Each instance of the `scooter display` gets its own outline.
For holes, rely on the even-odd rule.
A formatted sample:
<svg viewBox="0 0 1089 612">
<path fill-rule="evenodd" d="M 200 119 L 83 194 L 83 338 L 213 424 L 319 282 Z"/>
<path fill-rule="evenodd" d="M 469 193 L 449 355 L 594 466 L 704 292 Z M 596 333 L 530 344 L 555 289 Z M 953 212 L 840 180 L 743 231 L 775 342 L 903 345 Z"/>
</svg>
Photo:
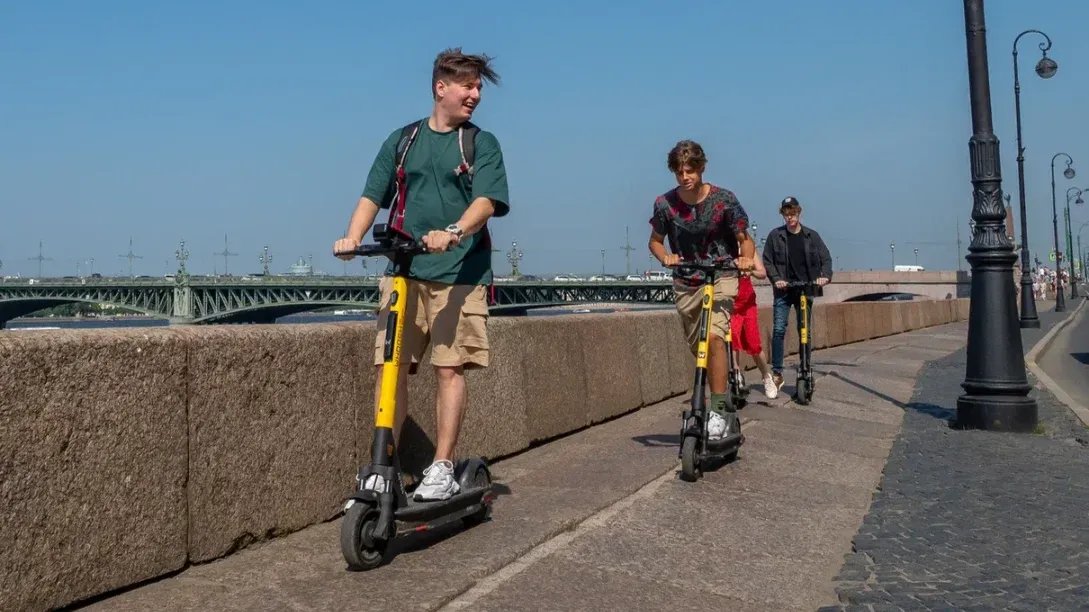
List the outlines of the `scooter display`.
<svg viewBox="0 0 1089 612">
<path fill-rule="evenodd" d="M 386 256 L 395 263 L 397 272 L 393 277 L 385 330 L 381 391 L 377 402 L 370 464 L 363 466 L 357 475 L 358 487 L 345 503 L 340 535 L 342 553 L 350 570 L 368 570 L 379 566 L 385 558 L 389 546 L 396 536 L 424 531 L 459 520 L 467 526 L 479 524 L 489 517 L 494 496 L 489 468 L 482 458 L 470 458 L 455 463 L 454 476 L 460 486 L 460 492 L 447 499 L 439 501 L 416 501 L 407 494 L 401 473 L 394 433 L 397 412 L 406 408 L 397 404 L 397 383 L 399 375 L 403 334 L 407 304 L 407 282 L 403 273 L 408 270 L 413 257 L 427 252 L 422 243 L 396 231 L 390 231 L 385 224 L 376 224 L 373 233 L 376 244 L 361 245 L 349 253 L 362 256 Z"/>
</svg>

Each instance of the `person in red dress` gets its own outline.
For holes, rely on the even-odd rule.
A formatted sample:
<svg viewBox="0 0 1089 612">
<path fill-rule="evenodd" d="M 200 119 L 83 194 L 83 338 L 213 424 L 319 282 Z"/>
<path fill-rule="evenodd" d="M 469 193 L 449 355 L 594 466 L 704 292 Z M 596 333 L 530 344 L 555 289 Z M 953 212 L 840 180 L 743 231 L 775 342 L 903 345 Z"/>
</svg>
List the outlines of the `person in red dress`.
<svg viewBox="0 0 1089 612">
<path fill-rule="evenodd" d="M 762 376 L 765 394 L 768 399 L 776 399 L 778 392 L 778 387 L 773 380 L 769 365 L 763 354 L 760 334 L 756 296 L 751 277 L 762 279 L 767 277 L 766 271 L 760 258 L 754 258 L 754 268 L 741 273 L 737 296 L 734 303 L 733 315 L 730 320 L 731 330 L 736 363 L 740 363 L 740 350 L 752 356 Z"/>
</svg>

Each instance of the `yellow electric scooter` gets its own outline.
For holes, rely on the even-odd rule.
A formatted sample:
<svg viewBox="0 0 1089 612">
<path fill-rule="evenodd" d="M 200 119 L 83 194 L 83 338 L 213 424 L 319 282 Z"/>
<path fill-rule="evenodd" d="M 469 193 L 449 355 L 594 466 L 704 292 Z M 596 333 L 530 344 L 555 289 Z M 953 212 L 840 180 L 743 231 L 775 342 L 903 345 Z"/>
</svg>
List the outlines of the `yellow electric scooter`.
<svg viewBox="0 0 1089 612">
<path fill-rule="evenodd" d="M 737 270 L 724 268 L 711 262 L 684 261 L 679 265 L 702 271 L 705 279 L 702 288 L 701 310 L 698 325 L 698 341 L 696 355 L 696 365 L 690 409 L 683 411 L 680 439 L 681 478 L 688 481 L 696 481 L 702 474 L 703 466 L 711 459 L 730 461 L 734 459 L 745 439 L 736 413 L 739 390 L 734 387 L 738 382 L 732 373 L 729 378 L 730 388 L 727 393 L 727 423 L 725 436 L 711 440 L 708 431 L 708 411 L 706 390 L 710 343 L 710 324 L 714 303 L 714 284 L 716 276 L 725 273 L 738 274 Z M 728 365 L 727 372 L 734 373 L 735 367 L 732 346 L 732 333 L 727 325 L 725 342 Z"/>
<path fill-rule="evenodd" d="M 394 433 L 397 411 L 405 408 L 397 405 L 396 391 L 401 359 L 401 342 L 407 302 L 407 284 L 404 276 L 414 256 L 426 253 L 426 247 L 400 231 L 391 231 L 386 224 L 376 224 L 373 233 L 376 244 L 362 245 L 350 253 L 362 256 L 386 256 L 396 264 L 385 329 L 381 392 L 377 405 L 370 464 L 361 468 L 357 477 L 359 487 L 346 502 L 340 536 L 342 552 L 350 570 L 367 570 L 379 566 L 384 560 L 389 544 L 398 535 L 429 530 L 460 519 L 468 527 L 488 519 L 494 497 L 490 472 L 483 458 L 472 458 L 460 461 L 455 465 L 454 476 L 460 486 L 460 492 L 446 500 L 421 502 L 413 499 L 406 493 L 400 469 Z"/>
</svg>

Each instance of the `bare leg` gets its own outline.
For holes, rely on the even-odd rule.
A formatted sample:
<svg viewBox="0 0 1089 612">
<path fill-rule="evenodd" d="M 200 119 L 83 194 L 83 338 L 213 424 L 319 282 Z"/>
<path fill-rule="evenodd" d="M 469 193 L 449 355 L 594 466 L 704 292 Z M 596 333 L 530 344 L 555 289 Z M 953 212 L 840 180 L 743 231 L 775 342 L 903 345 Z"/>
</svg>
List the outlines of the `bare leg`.
<svg viewBox="0 0 1089 612">
<path fill-rule="evenodd" d="M 459 434 L 467 398 L 467 390 L 463 367 L 435 367 L 437 383 L 436 404 L 437 428 L 437 443 L 434 461 L 447 460 L 453 461 L 455 448 Z"/>
<path fill-rule="evenodd" d="M 771 375 L 770 367 L 762 351 L 761 352 L 752 356 L 761 374 L 762 379 Z"/>
<path fill-rule="evenodd" d="M 710 346 L 708 364 L 708 377 L 710 385 L 710 389 L 712 393 L 726 393 L 728 384 L 728 357 L 725 343 L 722 338 L 712 335 L 709 342 Z"/>
</svg>

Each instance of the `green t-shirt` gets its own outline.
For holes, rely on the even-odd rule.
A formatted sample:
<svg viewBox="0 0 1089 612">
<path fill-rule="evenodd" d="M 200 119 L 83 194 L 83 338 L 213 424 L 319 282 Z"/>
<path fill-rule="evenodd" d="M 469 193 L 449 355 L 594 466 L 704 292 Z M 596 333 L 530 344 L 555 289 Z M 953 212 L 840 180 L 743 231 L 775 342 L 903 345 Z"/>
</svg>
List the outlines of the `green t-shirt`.
<svg viewBox="0 0 1089 612">
<path fill-rule="evenodd" d="M 444 133 L 433 131 L 424 120 L 408 152 L 405 162 L 407 185 L 404 230 L 419 240 L 430 230 L 440 230 L 458 221 L 471 202 L 480 197 L 490 198 L 495 204 L 495 217 L 505 216 L 509 210 L 509 198 L 506 173 L 501 149 L 494 135 L 481 129 L 475 137 L 474 172 L 470 194 L 466 177 L 455 175 L 455 169 L 462 163 L 457 129 Z M 488 284 L 492 282 L 491 246 L 485 229 L 463 239 L 459 245 L 444 253 L 414 256 L 408 275 L 413 278 L 450 284 Z M 372 166 L 362 195 L 387 210 L 393 202 L 395 193 L 396 148 L 402 133 L 399 128 L 385 140 Z M 395 273 L 392 262 L 386 273 Z M 379 222 L 385 222 L 380 213 Z"/>
</svg>

